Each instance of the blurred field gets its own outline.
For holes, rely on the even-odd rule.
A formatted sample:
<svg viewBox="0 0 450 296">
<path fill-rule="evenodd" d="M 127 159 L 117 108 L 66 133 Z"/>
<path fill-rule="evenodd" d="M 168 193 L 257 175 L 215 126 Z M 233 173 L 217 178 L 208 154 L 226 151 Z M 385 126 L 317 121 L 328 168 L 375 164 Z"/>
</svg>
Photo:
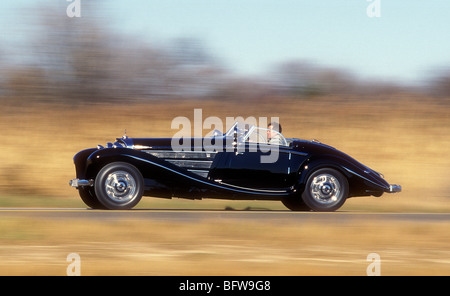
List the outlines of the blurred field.
<svg viewBox="0 0 450 296">
<path fill-rule="evenodd" d="M 277 97 L 268 99 L 237 101 L 173 100 L 151 101 L 146 104 L 115 105 L 111 104 L 84 104 L 77 106 L 61 104 L 30 103 L 26 105 L 19 104 L 3 104 L 0 125 L 2 135 L 0 161 L 0 206 L 25 206 L 44 205 L 53 206 L 82 205 L 76 191 L 68 186 L 68 180 L 75 176 L 72 156 L 80 150 L 109 142 L 123 135 L 125 128 L 129 137 L 143 137 L 172 136 L 178 131 L 170 129 L 172 120 L 179 115 L 193 119 L 194 108 L 202 108 L 203 121 L 207 116 L 217 116 L 225 122 L 227 116 L 234 117 L 279 117 L 286 137 L 296 137 L 306 139 L 318 139 L 347 153 L 368 166 L 384 174 L 388 182 L 403 185 L 403 192 L 395 195 L 385 195 L 381 198 L 357 198 L 347 201 L 345 207 L 350 209 L 369 208 L 380 210 L 429 211 L 449 211 L 450 186 L 447 179 L 450 174 L 450 116 L 450 104 L 429 98 L 404 95 L 387 97 L 355 98 L 350 97 L 344 98 L 328 96 L 309 99 L 298 99 L 287 97 Z M 164 203 L 177 208 L 178 199 Z M 151 207 L 153 199 L 148 199 L 143 203 Z"/>
<path fill-rule="evenodd" d="M 210 219 L 195 222 L 137 220 L 133 219 L 103 220 L 67 220 L 26 218 L 0 219 L 0 275 L 66 275 L 66 269 L 69 264 L 66 260 L 67 254 L 76 253 L 81 257 L 81 275 L 249 275 L 348 275 L 365 276 L 367 268 L 371 262 L 367 261 L 367 255 L 374 252 L 380 255 L 381 275 L 450 275 L 449 222 L 408 222 L 392 223 L 388 220 L 374 221 L 368 215 L 366 219 L 340 221 L 337 212 L 333 223 L 319 223 L 306 220 L 297 222 L 280 220 L 271 222 Z"/>
</svg>

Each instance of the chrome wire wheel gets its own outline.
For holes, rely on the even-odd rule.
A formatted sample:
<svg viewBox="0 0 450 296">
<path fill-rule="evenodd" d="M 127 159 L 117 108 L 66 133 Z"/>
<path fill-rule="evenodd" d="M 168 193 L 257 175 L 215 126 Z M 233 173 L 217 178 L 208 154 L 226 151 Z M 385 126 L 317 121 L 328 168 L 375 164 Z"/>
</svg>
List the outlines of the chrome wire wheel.
<svg viewBox="0 0 450 296">
<path fill-rule="evenodd" d="M 322 168 L 313 172 L 308 178 L 305 189 L 302 195 L 302 199 L 308 207 L 315 211 L 334 211 L 340 208 L 344 203 L 348 196 L 349 188 L 348 182 L 344 175 L 335 169 L 327 168 Z"/>
<path fill-rule="evenodd" d="M 131 164 L 123 162 L 114 162 L 104 166 L 97 175 L 94 186 L 96 195 L 99 201 L 106 209 L 117 210 L 127 210 L 132 208 L 139 203 L 142 197 L 144 188 L 144 180 L 139 170 Z"/>
<path fill-rule="evenodd" d="M 341 199 L 341 185 L 338 179 L 332 175 L 328 174 L 321 174 L 316 176 L 315 176 L 311 183 L 310 187 L 310 191 L 312 196 L 318 203 L 326 205 L 331 205 L 337 202 Z"/>
<path fill-rule="evenodd" d="M 115 202 L 120 203 L 126 203 L 133 199 L 135 195 L 136 191 L 136 181 L 131 174 L 125 171 L 115 171 L 107 176 L 105 183 L 105 189 L 107 196 Z"/>
</svg>

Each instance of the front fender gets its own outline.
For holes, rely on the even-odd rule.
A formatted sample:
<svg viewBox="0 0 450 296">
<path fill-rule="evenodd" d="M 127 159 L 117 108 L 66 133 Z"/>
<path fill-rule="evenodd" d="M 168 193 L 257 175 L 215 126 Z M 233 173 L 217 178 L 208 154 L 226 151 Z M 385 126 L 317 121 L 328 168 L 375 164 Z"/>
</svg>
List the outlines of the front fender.
<svg viewBox="0 0 450 296">
<path fill-rule="evenodd" d="M 98 150 L 95 148 L 90 148 L 81 151 L 76 154 L 73 158 L 74 164 L 75 164 L 76 174 L 77 178 L 82 179 L 86 178 L 86 170 L 88 165 L 87 161 L 90 155 L 96 151 Z"/>
<path fill-rule="evenodd" d="M 137 150 L 126 148 L 115 147 L 117 148 L 107 148 L 99 149 L 91 154 L 87 159 L 86 175 L 90 178 L 94 178 L 100 169 L 109 163 L 116 162 L 120 161 L 129 163 L 135 166 L 142 173 L 144 177 L 149 177 L 145 175 L 147 175 L 149 166 L 144 164 L 144 163 L 138 159 L 145 159 L 154 162 L 159 163 L 163 161 L 150 154 Z"/>
</svg>

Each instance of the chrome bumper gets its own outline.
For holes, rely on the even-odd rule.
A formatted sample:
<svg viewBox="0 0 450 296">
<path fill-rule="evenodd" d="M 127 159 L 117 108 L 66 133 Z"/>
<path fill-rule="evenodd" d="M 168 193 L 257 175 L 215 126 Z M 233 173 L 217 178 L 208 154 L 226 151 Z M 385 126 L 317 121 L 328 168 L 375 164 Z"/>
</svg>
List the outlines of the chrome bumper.
<svg viewBox="0 0 450 296">
<path fill-rule="evenodd" d="M 76 178 L 69 181 L 69 184 L 70 186 L 78 188 L 79 187 L 89 186 L 93 186 L 94 184 L 94 180 L 88 180 L 80 179 Z"/>
<path fill-rule="evenodd" d="M 401 192 L 402 188 L 400 185 L 397 185 L 394 184 L 390 185 L 390 191 L 388 192 L 393 193 Z"/>
</svg>

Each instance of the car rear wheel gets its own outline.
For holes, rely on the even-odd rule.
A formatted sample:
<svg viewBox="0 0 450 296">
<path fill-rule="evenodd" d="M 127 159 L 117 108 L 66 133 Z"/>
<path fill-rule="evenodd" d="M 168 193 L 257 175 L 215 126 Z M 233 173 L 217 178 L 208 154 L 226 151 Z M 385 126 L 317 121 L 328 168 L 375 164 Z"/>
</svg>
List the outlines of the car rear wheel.
<svg viewBox="0 0 450 296">
<path fill-rule="evenodd" d="M 340 208 L 344 203 L 348 196 L 349 188 L 348 181 L 341 173 L 334 169 L 328 168 L 324 168 L 316 171 L 311 174 L 308 179 L 302 197 L 303 200 L 308 207 L 315 211 L 334 211 Z"/>
<path fill-rule="evenodd" d="M 132 208 L 138 204 L 143 195 L 144 183 L 143 177 L 137 168 L 127 163 L 119 162 L 114 162 L 103 167 L 99 172 L 95 181 L 95 193 L 100 203 L 108 209 L 115 210 L 127 210 Z"/>
</svg>

